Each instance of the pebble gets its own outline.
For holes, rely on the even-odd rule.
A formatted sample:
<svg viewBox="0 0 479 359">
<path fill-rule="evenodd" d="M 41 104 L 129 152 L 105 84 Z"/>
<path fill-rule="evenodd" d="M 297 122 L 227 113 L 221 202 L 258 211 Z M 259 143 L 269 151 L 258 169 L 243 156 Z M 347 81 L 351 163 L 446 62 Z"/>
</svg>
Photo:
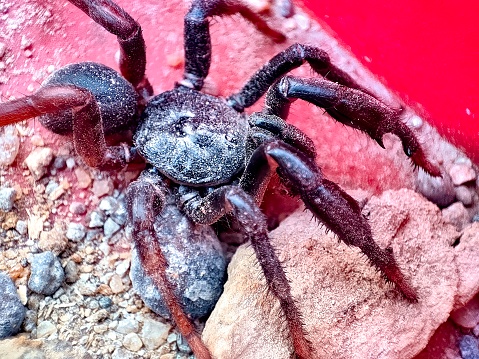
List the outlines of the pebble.
<svg viewBox="0 0 479 359">
<path fill-rule="evenodd" d="M 169 333 L 171 329 L 171 325 L 149 319 L 145 319 L 143 325 L 141 333 L 141 337 L 144 344 L 147 349 L 154 350 L 156 349 L 165 343 Z"/>
<path fill-rule="evenodd" d="M 13 282 L 7 274 L 0 271 L 0 338 L 5 338 L 17 334 L 20 330 L 21 326 L 26 314 L 26 309 L 18 296 L 16 288 Z"/>
<path fill-rule="evenodd" d="M 0 128 L 0 167 L 5 167 L 10 165 L 14 162 L 19 150 L 20 144 L 20 139 L 14 125 L 13 125 Z"/>
<path fill-rule="evenodd" d="M 123 277 L 128 271 L 130 267 L 130 260 L 123 260 L 125 261 L 121 261 L 116 267 L 115 272 L 121 277 Z"/>
<path fill-rule="evenodd" d="M 87 173 L 84 169 L 80 168 L 75 168 L 74 172 L 78 182 L 77 186 L 81 189 L 85 189 L 91 186 L 92 180 L 89 173 Z"/>
<path fill-rule="evenodd" d="M 79 278 L 79 270 L 78 266 L 74 261 L 70 260 L 68 260 L 64 268 L 65 276 L 65 282 L 68 283 L 75 283 Z"/>
<path fill-rule="evenodd" d="M 118 207 L 118 203 L 117 199 L 111 196 L 109 196 L 104 198 L 100 201 L 99 208 L 100 210 L 104 211 L 107 215 L 111 215 L 117 208 Z"/>
<path fill-rule="evenodd" d="M 116 328 L 116 331 L 121 334 L 137 333 L 139 330 L 139 323 L 135 320 L 131 318 L 120 320 Z"/>
<path fill-rule="evenodd" d="M 114 188 L 112 181 L 110 179 L 106 179 L 98 180 L 100 179 L 95 179 L 93 183 L 92 191 L 94 195 L 98 197 L 99 198 L 112 193 Z"/>
<path fill-rule="evenodd" d="M 67 168 L 69 169 L 73 169 L 74 168 L 76 163 L 75 164 L 75 159 L 71 157 L 67 159 L 66 159 L 65 163 Z"/>
<path fill-rule="evenodd" d="M 454 186 L 452 180 L 449 176 L 445 175 L 441 177 L 434 177 L 430 176 L 423 171 L 418 171 L 417 176 L 417 183 L 416 183 L 418 192 L 422 193 L 427 199 L 436 204 L 440 207 L 446 207 L 450 205 L 455 201 L 456 195 Z"/>
<path fill-rule="evenodd" d="M 87 210 L 85 205 L 83 203 L 79 202 L 72 202 L 69 207 L 69 209 L 70 213 L 77 215 L 81 215 L 86 213 Z"/>
<path fill-rule="evenodd" d="M 110 238 L 112 236 L 121 229 L 121 226 L 114 221 L 113 219 L 109 218 L 104 222 L 104 235 L 106 238 Z"/>
<path fill-rule="evenodd" d="M 121 226 L 125 225 L 125 224 L 127 220 L 127 209 L 124 200 L 118 202 L 118 205 L 116 210 L 112 213 L 110 218 L 114 220 L 115 222 Z"/>
<path fill-rule="evenodd" d="M 114 274 L 110 280 L 109 285 L 113 293 L 116 294 L 123 292 L 125 289 L 121 278 L 118 274 Z"/>
<path fill-rule="evenodd" d="M 454 225 L 459 232 L 469 223 L 469 214 L 467 210 L 464 206 L 462 202 L 456 202 L 448 207 L 442 210 L 442 215 L 444 220 Z"/>
<path fill-rule="evenodd" d="M 455 188 L 456 196 L 457 200 L 458 200 L 464 204 L 464 206 L 470 206 L 473 202 L 473 195 L 469 188 L 465 186 L 459 186 Z"/>
<path fill-rule="evenodd" d="M 136 352 L 140 350 L 142 348 L 143 344 L 138 334 L 134 333 L 130 333 L 126 335 L 125 336 L 122 343 L 125 348 L 131 351 Z"/>
<path fill-rule="evenodd" d="M 74 242 L 77 242 L 81 240 L 85 237 L 86 233 L 86 229 L 84 225 L 80 223 L 71 222 L 68 226 L 66 234 L 66 237 L 70 240 Z"/>
<path fill-rule="evenodd" d="M 470 181 L 476 180 L 476 173 L 469 163 L 456 163 L 450 168 L 449 173 L 454 184 L 454 185 L 458 186 Z"/>
<path fill-rule="evenodd" d="M 459 343 L 460 352 L 461 352 L 462 359 L 478 359 L 479 357 L 479 345 L 478 340 L 474 337 L 470 335 L 466 335 L 461 338 L 461 339 Z"/>
<path fill-rule="evenodd" d="M 56 332 L 57 330 L 56 326 L 50 321 L 43 321 L 38 324 L 37 329 L 37 338 L 45 338 Z"/>
<path fill-rule="evenodd" d="M 15 228 L 18 233 L 22 235 L 26 235 L 28 231 L 28 229 L 27 222 L 22 220 L 18 220 L 16 224 Z"/>
<path fill-rule="evenodd" d="M 5 211 L 3 212 L 8 212 L 12 210 L 16 196 L 16 190 L 13 188 L 4 187 L 0 188 L 0 210 Z"/>
<path fill-rule="evenodd" d="M 105 309 L 110 308 L 113 304 L 113 302 L 111 298 L 105 296 L 101 296 L 98 301 L 100 306 L 100 307 Z"/>
<path fill-rule="evenodd" d="M 62 157 L 55 157 L 55 159 L 53 161 L 52 167 L 55 169 L 60 170 L 64 169 L 66 166 L 66 162 L 64 158 Z"/>
<path fill-rule="evenodd" d="M 33 176 L 35 180 L 37 180 L 44 176 L 47 172 L 47 168 L 53 159 L 53 149 L 46 147 L 38 147 L 33 150 L 27 157 L 24 162 L 30 171 Z"/>
<path fill-rule="evenodd" d="M 65 278 L 64 270 L 59 260 L 52 252 L 49 251 L 33 255 L 33 259 L 31 265 L 31 272 L 28 284 L 29 289 L 37 293 L 47 295 L 52 295 L 62 284 Z"/>
<path fill-rule="evenodd" d="M 55 229 L 49 231 L 41 231 L 40 236 L 38 243 L 38 247 L 43 251 L 50 251 L 57 255 L 61 253 L 67 248 L 68 244 L 68 240 L 63 233 Z"/>
<path fill-rule="evenodd" d="M 88 227 L 90 228 L 94 228 L 103 227 L 104 224 L 106 219 L 105 215 L 100 211 L 92 211 L 89 216 L 89 220 Z"/>
</svg>

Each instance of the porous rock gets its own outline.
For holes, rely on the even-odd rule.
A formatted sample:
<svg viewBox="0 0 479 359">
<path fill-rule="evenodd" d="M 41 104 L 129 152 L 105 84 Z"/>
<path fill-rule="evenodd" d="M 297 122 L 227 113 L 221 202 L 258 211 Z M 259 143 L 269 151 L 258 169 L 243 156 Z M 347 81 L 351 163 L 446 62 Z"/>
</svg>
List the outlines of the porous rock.
<svg viewBox="0 0 479 359">
<path fill-rule="evenodd" d="M 418 293 L 419 303 L 409 303 L 369 265 L 358 249 L 338 242 L 334 235 L 327 233 L 312 220 L 310 212 L 299 211 L 290 216 L 270 236 L 291 283 L 292 292 L 301 312 L 310 339 L 320 358 L 373 358 L 404 359 L 411 358 L 423 349 L 438 326 L 447 319 L 452 308 L 458 283 L 454 249 L 451 245 L 458 235 L 454 228 L 443 221 L 439 208 L 411 190 L 386 191 L 379 197 L 373 197 L 365 207 L 362 213 L 368 217 L 377 243 L 383 248 L 391 246 L 401 269 Z M 268 358 L 285 359 L 291 357 L 292 351 L 277 300 L 265 290 L 265 281 L 251 247 L 245 245 L 237 251 L 228 269 L 228 280 L 223 294 L 206 324 L 202 337 L 215 358 Z"/>
<path fill-rule="evenodd" d="M 0 338 L 4 338 L 18 333 L 20 329 L 26 313 L 26 309 L 22 304 L 18 295 L 14 284 L 8 275 L 4 272 L 0 272 Z"/>
<path fill-rule="evenodd" d="M 47 295 L 52 295 L 62 284 L 65 278 L 65 273 L 58 258 L 51 252 L 47 251 L 34 255 L 31 266 L 31 272 L 28 284 L 29 289 L 37 293 Z"/>
<path fill-rule="evenodd" d="M 46 174 L 48 165 L 52 162 L 53 158 L 53 149 L 46 147 L 40 147 L 34 149 L 28 156 L 25 160 L 25 163 L 32 174 L 35 180 L 38 180 Z"/>
</svg>

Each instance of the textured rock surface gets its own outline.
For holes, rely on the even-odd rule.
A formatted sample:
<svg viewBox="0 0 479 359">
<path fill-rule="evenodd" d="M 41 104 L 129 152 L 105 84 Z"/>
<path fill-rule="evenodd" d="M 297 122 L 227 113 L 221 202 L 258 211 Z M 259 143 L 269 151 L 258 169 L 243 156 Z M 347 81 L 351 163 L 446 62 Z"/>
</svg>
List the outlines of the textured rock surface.
<svg viewBox="0 0 479 359">
<path fill-rule="evenodd" d="M 446 320 L 453 307 L 459 279 L 454 249 L 451 245 L 459 236 L 450 224 L 445 224 L 437 207 L 410 190 L 386 191 L 381 197 L 373 197 L 365 207 L 362 213 L 368 216 L 377 242 L 383 247 L 391 245 L 401 268 L 417 290 L 420 299 L 418 304 L 408 303 L 370 267 L 357 249 L 345 246 L 311 220 L 311 213 L 297 211 L 270 235 L 291 282 L 293 295 L 299 304 L 310 339 L 321 358 L 410 358 L 423 349 L 438 326 Z M 279 307 L 276 300 L 264 290 L 265 284 L 251 247 L 243 246 L 236 254 L 228 270 L 229 276 L 225 291 L 206 325 L 203 337 L 216 358 L 289 358 L 291 349 L 285 337 L 283 319 L 278 316 Z"/>
<path fill-rule="evenodd" d="M 18 333 L 26 313 L 26 309 L 22 304 L 17 294 L 16 288 L 9 276 L 1 271 L 0 274 L 0 338 L 4 338 Z"/>
<path fill-rule="evenodd" d="M 34 255 L 31 267 L 31 274 L 28 283 L 29 289 L 37 293 L 47 295 L 52 295 L 60 287 L 64 280 L 65 274 L 60 262 L 58 258 L 50 251 Z"/>
</svg>

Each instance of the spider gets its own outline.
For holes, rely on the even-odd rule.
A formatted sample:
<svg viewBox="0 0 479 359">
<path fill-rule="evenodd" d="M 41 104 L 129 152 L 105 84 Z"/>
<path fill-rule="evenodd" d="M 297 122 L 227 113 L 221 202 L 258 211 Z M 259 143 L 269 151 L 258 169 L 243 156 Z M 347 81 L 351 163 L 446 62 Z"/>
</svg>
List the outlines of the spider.
<svg viewBox="0 0 479 359">
<path fill-rule="evenodd" d="M 286 122 L 291 103 L 299 98 L 322 108 L 337 121 L 363 131 L 382 146 L 382 138 L 385 133 L 395 134 L 401 139 L 405 153 L 417 165 L 433 176 L 440 176 L 440 170 L 429 161 L 414 134 L 400 119 L 400 111 L 388 107 L 355 82 L 349 75 L 331 63 L 326 52 L 313 46 L 294 44 L 276 55 L 253 75 L 240 91 L 224 99 L 201 93 L 211 60 L 209 21 L 210 17 L 239 13 L 265 34 L 279 43 L 285 36 L 270 27 L 259 17 L 245 6 L 230 0 L 194 0 L 184 19 L 185 68 L 183 77 L 173 89 L 155 96 L 145 74 L 146 56 L 141 27 L 133 18 L 111 0 L 69 0 L 108 31 L 117 36 L 120 47 L 120 73 L 103 65 L 89 62 L 69 65 L 53 73 L 37 92 L 23 98 L 0 104 L 0 126 L 39 116 L 42 124 L 54 133 L 72 136 L 76 152 L 88 166 L 102 170 L 119 170 L 132 163 L 146 162 L 146 169 L 127 188 L 128 221 L 132 229 L 132 238 L 144 270 L 160 290 L 173 319 L 198 359 L 210 358 L 209 352 L 174 293 L 174 288 L 166 276 L 167 262 L 158 243 L 155 222 L 172 201 L 177 205 L 181 216 L 196 224 L 211 225 L 228 215 L 234 218 L 254 249 L 270 290 L 279 299 L 296 355 L 301 358 L 313 358 L 314 350 L 308 340 L 286 276 L 269 240 L 266 219 L 258 207 L 271 177 L 276 170 L 287 189 L 302 199 L 308 209 L 346 244 L 357 246 L 382 273 L 409 301 L 417 301 L 417 294 L 402 274 L 390 249 L 383 250 L 374 242 L 368 222 L 362 215 L 358 203 L 337 185 L 323 176 L 315 161 L 316 153 L 311 140 L 298 129 Z M 108 145 L 104 137 L 128 128 L 134 131 L 133 144 Z M 286 75 L 306 62 L 322 78 L 302 78 Z M 265 94 L 265 109 L 248 116 L 243 111 L 258 101 Z"/>
</svg>

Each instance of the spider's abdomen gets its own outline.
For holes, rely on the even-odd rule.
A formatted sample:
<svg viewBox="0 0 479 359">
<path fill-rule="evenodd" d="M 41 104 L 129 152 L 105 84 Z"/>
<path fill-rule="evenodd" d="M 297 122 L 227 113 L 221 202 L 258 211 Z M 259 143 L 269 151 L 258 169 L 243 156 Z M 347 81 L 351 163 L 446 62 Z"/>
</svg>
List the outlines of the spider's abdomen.
<svg viewBox="0 0 479 359">
<path fill-rule="evenodd" d="M 166 176 L 178 183 L 196 186 L 213 185 L 228 182 L 235 175 L 243 169 L 245 158 L 245 145 L 248 132 L 248 123 L 245 117 L 228 106 L 220 99 L 189 89 L 180 87 L 174 90 L 163 93 L 153 98 L 148 104 L 143 114 L 142 119 L 134 140 L 137 148 L 144 158 Z"/>
</svg>

